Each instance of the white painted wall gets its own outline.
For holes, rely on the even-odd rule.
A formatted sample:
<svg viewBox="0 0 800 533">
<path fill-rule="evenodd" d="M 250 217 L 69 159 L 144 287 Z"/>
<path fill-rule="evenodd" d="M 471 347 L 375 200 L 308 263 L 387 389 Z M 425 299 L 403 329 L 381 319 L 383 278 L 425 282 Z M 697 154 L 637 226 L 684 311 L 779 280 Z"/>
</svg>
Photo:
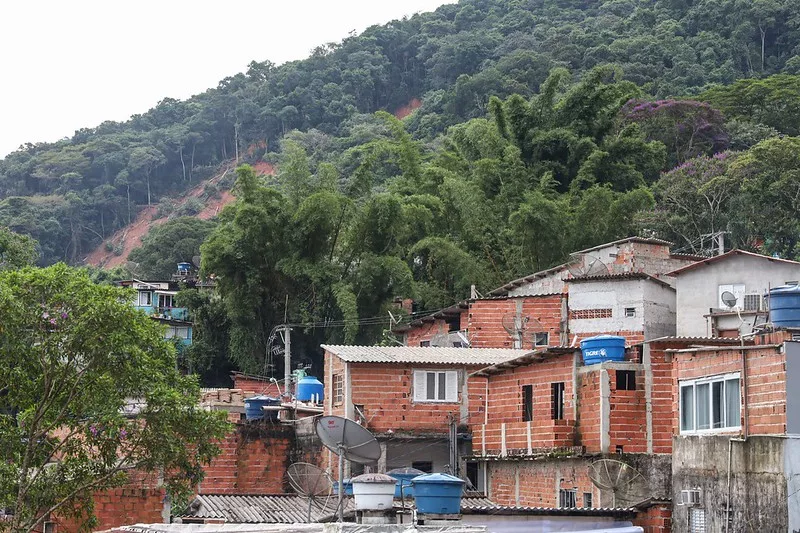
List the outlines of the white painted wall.
<svg viewBox="0 0 800 533">
<path fill-rule="evenodd" d="M 711 308 L 718 308 L 719 285 L 743 283 L 747 294 L 756 293 L 763 294 L 767 292 L 769 287 L 780 286 L 791 280 L 800 280 L 800 265 L 789 263 L 770 261 L 766 258 L 762 258 L 744 255 L 732 255 L 716 262 L 701 266 L 678 274 L 676 284 L 677 296 L 677 336 L 710 336 L 710 327 L 704 315 L 709 314 Z"/>
</svg>

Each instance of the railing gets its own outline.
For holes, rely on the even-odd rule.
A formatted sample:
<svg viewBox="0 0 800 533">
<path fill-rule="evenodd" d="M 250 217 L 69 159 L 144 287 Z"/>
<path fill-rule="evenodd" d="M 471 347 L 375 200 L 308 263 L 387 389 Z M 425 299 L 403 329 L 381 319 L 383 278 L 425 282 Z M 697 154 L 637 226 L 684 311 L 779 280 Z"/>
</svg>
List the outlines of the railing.
<svg viewBox="0 0 800 533">
<path fill-rule="evenodd" d="M 473 427 L 473 454 L 480 456 L 510 456 L 531 455 L 544 450 L 550 450 L 558 448 L 570 448 L 576 446 L 575 420 L 550 420 L 547 421 L 492 423 Z"/>
</svg>

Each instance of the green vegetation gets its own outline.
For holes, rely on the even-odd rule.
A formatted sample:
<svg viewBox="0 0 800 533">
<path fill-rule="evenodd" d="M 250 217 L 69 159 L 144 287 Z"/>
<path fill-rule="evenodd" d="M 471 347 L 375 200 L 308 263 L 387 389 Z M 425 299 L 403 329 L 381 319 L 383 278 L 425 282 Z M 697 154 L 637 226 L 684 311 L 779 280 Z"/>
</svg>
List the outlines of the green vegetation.
<svg viewBox="0 0 800 533">
<path fill-rule="evenodd" d="M 93 530 L 93 492 L 124 485 L 130 469 L 162 475 L 172 501 L 180 505 L 203 477 L 202 466 L 219 452 L 214 442 L 229 429 L 223 413 L 206 412 L 198 406 L 199 390 L 196 378 L 178 374 L 173 346 L 163 338 L 163 328 L 130 305 L 131 291 L 94 283 L 85 272 L 60 264 L 43 269 L 27 268 L 0 272 L 0 423 L 0 507 L 14 510 L 11 517 L 0 522 L 0 530 L 15 532 L 39 530 L 50 514 L 73 518 L 87 531 Z"/>
<path fill-rule="evenodd" d="M 608 0 L 587 3 L 568 0 L 464 0 L 428 13 L 368 29 L 362 35 L 317 48 L 308 59 L 278 66 L 262 61 L 188 101 L 167 100 L 124 123 L 105 123 L 59 143 L 29 146 L 0 162 L 0 224 L 38 239 L 42 263 L 79 259 L 133 217 L 140 206 L 157 204 L 160 215 L 195 214 L 201 201 L 190 201 L 177 213 L 168 195 L 189 189 L 223 163 L 269 163 L 279 170 L 276 176 L 258 177 L 248 165 L 237 169 L 236 203 L 223 210 L 214 223 L 177 219 L 157 228 L 131 256 L 147 276 L 161 277 L 202 250 L 203 273 L 217 277 L 215 295 L 181 295 L 198 318 L 194 343 L 183 366 L 215 381 L 227 361 L 246 371 L 262 372 L 273 326 L 279 323 L 336 323 L 336 327 L 298 327 L 292 341 L 297 353 L 317 354 L 319 342 L 381 342 L 396 296 L 412 297 L 425 309 L 437 309 L 467 297 L 473 284 L 480 292 L 564 260 L 569 252 L 639 232 L 673 240 L 681 250 L 702 252 L 702 235 L 727 230 L 729 245 L 800 258 L 796 215 L 800 186 L 800 88 L 800 9 L 790 0 Z M 417 98 L 422 106 L 401 121 L 390 114 Z M 201 199 L 216 195 L 218 186 L 206 186 Z"/>
</svg>

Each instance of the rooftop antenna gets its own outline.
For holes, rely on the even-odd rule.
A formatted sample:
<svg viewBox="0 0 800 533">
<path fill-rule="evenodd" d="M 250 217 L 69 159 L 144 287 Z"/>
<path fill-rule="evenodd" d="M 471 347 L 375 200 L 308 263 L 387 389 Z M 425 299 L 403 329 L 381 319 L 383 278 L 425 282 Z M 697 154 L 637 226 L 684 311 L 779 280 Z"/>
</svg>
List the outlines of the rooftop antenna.
<svg viewBox="0 0 800 533">
<path fill-rule="evenodd" d="M 610 490 L 612 493 L 612 507 L 616 507 L 617 494 L 627 495 L 631 487 L 639 478 L 644 479 L 640 472 L 626 463 L 613 459 L 601 459 L 594 462 L 589 465 L 589 477 L 594 485 L 603 490 Z"/>
<path fill-rule="evenodd" d="M 381 447 L 371 432 L 354 421 L 343 417 L 335 416 L 323 416 L 315 420 L 315 431 L 325 447 L 337 454 L 339 458 L 338 467 L 338 521 L 343 522 L 344 470 L 344 460 L 367 465 L 376 463 L 382 455 Z"/>
<path fill-rule="evenodd" d="M 312 464 L 303 462 L 290 464 L 286 473 L 290 485 L 296 492 L 300 496 L 308 499 L 308 512 L 307 519 L 309 523 L 312 521 L 312 509 L 317 507 L 319 514 L 326 514 L 332 491 L 333 481 L 327 472 Z"/>
</svg>

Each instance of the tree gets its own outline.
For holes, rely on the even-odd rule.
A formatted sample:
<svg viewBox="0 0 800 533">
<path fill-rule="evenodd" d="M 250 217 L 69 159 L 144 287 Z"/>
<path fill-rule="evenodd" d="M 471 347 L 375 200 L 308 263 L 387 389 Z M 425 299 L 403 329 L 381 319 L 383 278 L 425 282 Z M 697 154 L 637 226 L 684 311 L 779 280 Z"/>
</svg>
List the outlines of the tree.
<svg viewBox="0 0 800 533">
<path fill-rule="evenodd" d="M 35 240 L 29 236 L 16 233 L 7 228 L 0 226 L 0 270 L 21 268 L 25 266 L 32 265 L 38 258 L 37 244 Z"/>
<path fill-rule="evenodd" d="M 138 263 L 137 274 L 145 279 L 168 279 L 175 269 L 178 262 L 191 262 L 195 256 L 200 256 L 200 246 L 216 225 L 214 222 L 190 217 L 181 217 L 167 222 L 152 229 L 142 240 L 142 246 L 133 250 L 129 255 L 130 260 Z"/>
<path fill-rule="evenodd" d="M 199 389 L 195 378 L 178 374 L 173 346 L 164 339 L 162 328 L 131 305 L 132 292 L 108 285 L 95 285 L 85 272 L 59 264 L 43 269 L 28 268 L 0 273 L 0 443 L 0 506 L 15 510 L 12 519 L 0 522 L 0 530 L 15 532 L 37 530 L 50 513 L 78 520 L 86 531 L 93 525 L 92 493 L 124 485 L 129 470 L 161 474 L 169 495 L 179 503 L 203 477 L 202 465 L 219 453 L 213 439 L 222 438 L 228 427 L 223 414 L 208 412 L 199 407 Z M 126 416 L 124 409 L 135 403 L 135 416 Z"/>
</svg>

